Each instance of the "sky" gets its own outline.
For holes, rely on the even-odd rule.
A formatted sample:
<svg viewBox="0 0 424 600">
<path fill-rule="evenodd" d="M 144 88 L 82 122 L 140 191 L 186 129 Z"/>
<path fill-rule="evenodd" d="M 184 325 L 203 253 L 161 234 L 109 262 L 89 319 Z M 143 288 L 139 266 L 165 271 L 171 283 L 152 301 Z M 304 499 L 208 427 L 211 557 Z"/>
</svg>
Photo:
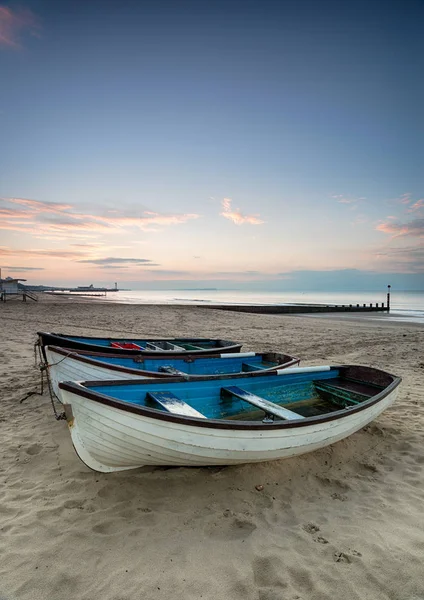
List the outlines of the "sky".
<svg viewBox="0 0 424 600">
<path fill-rule="evenodd" d="M 36 285 L 113 285 L 136 288 L 203 286 L 264 289 L 295 286 L 313 289 L 317 281 L 325 281 L 336 290 L 388 282 L 406 289 L 424 290 L 424 3 L 420 0 L 319 0 L 198 0 L 108 1 L 29 0 L 0 3 L 0 265 L 3 276 L 19 276 Z"/>
</svg>

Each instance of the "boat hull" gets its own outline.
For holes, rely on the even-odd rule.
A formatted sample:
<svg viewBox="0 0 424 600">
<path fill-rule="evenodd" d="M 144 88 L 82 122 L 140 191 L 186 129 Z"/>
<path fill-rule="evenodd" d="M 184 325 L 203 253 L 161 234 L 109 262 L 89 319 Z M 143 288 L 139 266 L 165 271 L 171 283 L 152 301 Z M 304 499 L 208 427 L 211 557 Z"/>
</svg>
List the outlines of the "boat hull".
<svg viewBox="0 0 424 600">
<path fill-rule="evenodd" d="M 95 471 L 108 472 L 132 469 L 146 465 L 198 466 L 231 465 L 272 460 L 291 457 L 320 449 L 348 437 L 372 421 L 395 401 L 398 391 L 397 383 L 378 400 L 358 410 L 334 415 L 329 418 L 303 424 L 299 421 L 289 424 L 251 427 L 246 423 L 241 427 L 236 425 L 210 426 L 203 421 L 199 423 L 160 419 L 144 415 L 131 413 L 116 407 L 96 401 L 67 389 L 61 389 L 73 444 L 78 455 L 87 466 Z"/>
</svg>

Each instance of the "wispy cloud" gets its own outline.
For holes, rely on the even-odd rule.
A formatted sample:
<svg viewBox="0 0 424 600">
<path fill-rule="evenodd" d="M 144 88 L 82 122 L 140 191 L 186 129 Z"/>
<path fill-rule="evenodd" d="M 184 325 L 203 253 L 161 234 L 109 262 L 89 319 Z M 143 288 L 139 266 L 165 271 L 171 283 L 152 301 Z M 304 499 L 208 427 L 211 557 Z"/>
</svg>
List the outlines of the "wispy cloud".
<svg viewBox="0 0 424 600">
<path fill-rule="evenodd" d="M 0 46 L 4 46 L 15 49 L 21 48 L 21 39 L 24 34 L 28 33 L 39 38 L 41 28 L 40 21 L 31 10 L 23 8 L 13 9 L 2 4 L 0 7 Z"/>
<path fill-rule="evenodd" d="M 411 200 L 412 194 L 410 193 L 405 193 L 396 199 L 396 200 L 398 203 L 403 204 L 409 204 Z"/>
<path fill-rule="evenodd" d="M 18 272 L 41 271 L 46 269 L 39 267 L 28 267 L 16 266 L 4 265 L 0 265 L 1 269 L 6 269 L 10 271 L 17 272 Z"/>
<path fill-rule="evenodd" d="M 51 202 L 47 202 L 29 199 L 19 198 L 8 198 L 6 199 L 2 198 L 11 204 L 20 205 L 26 207 L 37 213 L 38 212 L 44 212 L 51 213 L 60 214 L 64 211 L 72 209 L 72 205 L 68 204 Z"/>
<path fill-rule="evenodd" d="M 96 249 L 102 246 L 98 243 L 71 243 L 70 246 L 79 248 L 92 249 Z"/>
<path fill-rule="evenodd" d="M 221 203 L 222 205 L 222 211 L 220 215 L 230 220 L 237 225 L 246 224 L 259 225 L 265 222 L 259 218 L 259 215 L 245 215 L 238 209 L 233 209 L 231 205 L 232 205 L 232 199 L 224 198 Z"/>
<path fill-rule="evenodd" d="M 424 198 L 422 199 L 420 199 L 413 204 L 409 207 L 408 212 L 422 212 L 420 211 L 424 210 Z"/>
<path fill-rule="evenodd" d="M 90 237 L 106 233 L 117 233 L 130 228 L 134 228 L 148 232 L 154 232 L 160 228 L 183 224 L 190 220 L 199 218 L 200 215 L 192 213 L 160 213 L 148 210 L 144 210 L 139 213 L 135 212 L 131 214 L 116 210 L 106 211 L 100 214 L 79 212 L 70 204 L 50 202 L 19 198 L 0 198 L 0 229 L 32 234 L 38 237 L 60 235 L 67 237 Z"/>
<path fill-rule="evenodd" d="M 58 249 L 33 249 L 25 250 L 2 247 L 0 247 L 0 256 L 14 257 L 18 256 L 18 257 L 22 256 L 27 258 L 36 257 L 34 258 L 45 257 L 63 259 L 78 259 L 84 256 L 84 253 L 77 251 L 73 251 Z"/>
<path fill-rule="evenodd" d="M 190 220 L 199 218 L 200 215 L 191 213 L 187 214 L 162 214 L 150 211 L 143 211 L 142 216 L 115 216 L 95 217 L 113 226 L 134 226 L 144 231 L 153 231 L 152 225 L 166 226 L 182 224 Z"/>
<path fill-rule="evenodd" d="M 349 197 L 342 194 L 338 194 L 340 195 L 334 195 L 331 197 L 337 201 L 337 202 L 341 204 L 348 205 L 350 209 L 355 210 L 359 205 L 365 201 L 366 201 L 366 197 Z"/>
<path fill-rule="evenodd" d="M 382 261 L 389 265 L 391 270 L 395 270 L 401 272 L 420 273 L 424 273 L 424 248 L 423 244 L 418 246 L 410 246 L 399 248 L 387 248 L 378 252 L 376 255 L 377 259 Z"/>
<path fill-rule="evenodd" d="M 420 219 L 415 219 L 407 223 L 396 222 L 392 220 L 380 223 L 376 226 L 376 230 L 380 231 L 384 233 L 392 235 L 394 237 L 424 237 L 424 218 L 418 218 Z"/>
<path fill-rule="evenodd" d="M 103 258 L 78 260 L 77 262 L 82 263 L 89 263 L 101 266 L 116 267 L 117 265 L 124 266 L 142 266 L 146 267 L 153 266 L 160 266 L 159 264 L 155 263 L 149 259 L 139 258 L 115 257 L 105 257 Z"/>
</svg>

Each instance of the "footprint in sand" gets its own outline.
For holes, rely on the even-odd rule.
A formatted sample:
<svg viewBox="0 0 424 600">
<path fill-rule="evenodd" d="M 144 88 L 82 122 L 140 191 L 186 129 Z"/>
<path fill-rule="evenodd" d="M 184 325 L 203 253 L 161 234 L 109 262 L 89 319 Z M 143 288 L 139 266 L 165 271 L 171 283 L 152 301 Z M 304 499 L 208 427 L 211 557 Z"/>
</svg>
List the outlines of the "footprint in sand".
<svg viewBox="0 0 424 600">
<path fill-rule="evenodd" d="M 349 565 L 352 561 L 349 555 L 343 552 L 335 552 L 333 556 L 335 562 L 342 563 L 349 563 Z"/>
<path fill-rule="evenodd" d="M 376 473 L 379 471 L 378 467 L 372 464 L 364 462 L 365 463 L 359 463 L 362 468 L 370 473 Z"/>
<path fill-rule="evenodd" d="M 346 495 L 335 492 L 336 493 L 331 494 L 331 498 L 335 500 L 345 501 L 347 500 L 347 496 Z"/>
<path fill-rule="evenodd" d="M 302 527 L 307 533 L 312 534 L 316 533 L 321 530 L 320 529 L 316 524 L 310 522 L 302 526 Z"/>
<path fill-rule="evenodd" d="M 93 532 L 103 535 L 112 535 L 117 533 L 122 532 L 122 528 L 119 526 L 121 525 L 120 521 L 114 521 L 110 520 L 93 526 L 92 529 Z"/>
<path fill-rule="evenodd" d="M 324 544 L 328 544 L 329 543 L 327 539 L 322 536 L 318 536 L 317 538 L 314 538 L 314 541 L 318 543 Z"/>
<path fill-rule="evenodd" d="M 232 540 L 243 539 L 251 535 L 257 526 L 252 522 L 246 519 L 238 518 L 230 518 L 226 517 L 224 520 L 210 524 L 207 528 L 207 534 L 215 539 L 228 540 Z"/>
<path fill-rule="evenodd" d="M 30 446 L 25 450 L 27 454 L 32 455 L 36 455 L 40 453 L 42 450 L 43 448 L 44 447 L 38 444 L 33 444 Z"/>
<path fill-rule="evenodd" d="M 350 486 L 345 482 L 339 479 L 327 477 L 317 476 L 317 480 L 325 487 L 330 487 L 334 489 L 337 489 L 340 493 L 344 492 L 348 492 L 350 490 Z"/>
</svg>

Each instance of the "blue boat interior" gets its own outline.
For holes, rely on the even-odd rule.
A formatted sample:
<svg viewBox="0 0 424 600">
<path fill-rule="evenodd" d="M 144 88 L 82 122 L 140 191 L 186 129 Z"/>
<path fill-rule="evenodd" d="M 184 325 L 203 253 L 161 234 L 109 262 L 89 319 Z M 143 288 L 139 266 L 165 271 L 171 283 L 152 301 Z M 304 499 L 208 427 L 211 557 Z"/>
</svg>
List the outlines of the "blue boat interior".
<svg viewBox="0 0 424 600">
<path fill-rule="evenodd" d="M 290 420 L 322 415 L 360 404 L 381 391 L 384 387 L 367 382 L 352 380 L 343 376 L 336 367 L 330 370 L 287 374 L 281 375 L 270 374 L 262 376 L 216 380 L 169 382 L 163 379 L 152 382 L 116 384 L 105 382 L 90 382 L 85 384 L 88 389 L 124 402 L 157 409 L 157 410 L 187 416 L 211 419 L 233 419 L 269 422 L 281 419 Z"/>
<path fill-rule="evenodd" d="M 151 359 L 142 357 L 122 356 L 104 356 L 100 357 L 93 355 L 85 355 L 89 358 L 106 364 L 144 371 L 173 374 L 202 375 L 212 375 L 227 374 L 243 372 L 252 372 L 275 367 L 279 364 L 274 361 L 267 361 L 260 355 L 250 357 L 236 356 L 217 358 L 197 358 L 189 360 L 182 358 L 155 358 Z"/>
<path fill-rule="evenodd" d="M 203 339 L 184 339 L 156 340 L 128 339 L 129 338 L 117 339 L 113 339 L 89 337 L 67 336 L 63 339 L 68 339 L 83 344 L 100 346 L 109 348 L 113 347 L 113 343 L 124 344 L 135 344 L 141 350 L 149 350 L 153 351 L 157 350 L 186 351 L 191 351 L 205 349 L 220 348 L 226 345 L 217 340 Z"/>
</svg>

